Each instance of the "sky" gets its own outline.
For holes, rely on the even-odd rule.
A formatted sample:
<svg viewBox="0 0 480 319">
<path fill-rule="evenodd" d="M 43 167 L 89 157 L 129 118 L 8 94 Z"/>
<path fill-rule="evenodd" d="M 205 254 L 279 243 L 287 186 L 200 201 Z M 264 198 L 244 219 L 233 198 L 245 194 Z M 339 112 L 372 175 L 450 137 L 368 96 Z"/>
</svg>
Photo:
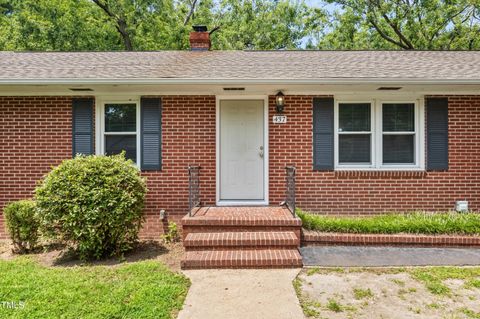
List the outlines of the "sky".
<svg viewBox="0 0 480 319">
<path fill-rule="evenodd" d="M 331 12 L 335 9 L 336 5 L 332 4 L 328 4 L 321 0 L 305 0 L 305 3 L 310 6 L 315 7 L 323 8 L 330 12 Z"/>
</svg>

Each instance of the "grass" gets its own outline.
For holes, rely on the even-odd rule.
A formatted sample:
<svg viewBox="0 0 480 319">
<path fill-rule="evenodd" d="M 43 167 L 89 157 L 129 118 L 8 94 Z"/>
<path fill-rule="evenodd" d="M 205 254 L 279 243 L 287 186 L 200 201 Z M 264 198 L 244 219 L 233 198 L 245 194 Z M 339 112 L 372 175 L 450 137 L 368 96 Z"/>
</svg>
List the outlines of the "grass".
<svg viewBox="0 0 480 319">
<path fill-rule="evenodd" d="M 391 234 L 401 233 L 424 234 L 451 234 L 474 235 L 480 234 L 480 214 L 476 213 L 457 213 L 453 212 L 443 213 L 429 213 L 417 212 L 405 214 L 386 214 L 367 217 L 340 217 L 311 214 L 298 210 L 298 215 L 302 220 L 304 229 L 326 232 L 355 233 L 368 233 Z"/>
<path fill-rule="evenodd" d="M 480 319 L 480 313 L 477 313 L 467 308 L 463 307 L 464 308 L 460 308 L 460 311 L 464 314 L 465 314 L 467 318 L 476 319 Z"/>
<path fill-rule="evenodd" d="M 159 262 L 151 261 L 144 261 L 116 266 L 86 266 L 66 268 L 56 267 L 43 267 L 29 257 L 20 257 L 10 261 L 0 261 L 0 318 L 134 318 L 172 318 L 181 308 L 190 284 L 189 280 L 182 275 L 172 272 Z"/>
<path fill-rule="evenodd" d="M 480 268 L 478 267 L 467 268 L 453 267 L 430 267 L 428 268 L 415 268 L 410 271 L 412 277 L 424 283 L 426 287 L 431 293 L 439 295 L 450 295 L 451 291 L 449 287 L 444 284 L 444 281 L 448 279 L 458 279 L 463 280 L 467 289 L 472 287 L 477 288 L 478 281 L 480 276 Z"/>
<path fill-rule="evenodd" d="M 371 298 L 374 296 L 370 288 L 367 289 L 355 288 L 354 287 L 353 292 L 355 299 L 360 300 L 366 298 Z"/>
<path fill-rule="evenodd" d="M 303 293 L 302 288 L 302 280 L 298 277 L 293 281 L 293 285 L 295 290 L 301 306 L 306 317 L 309 318 L 316 318 L 320 315 L 320 311 L 318 309 L 322 308 L 319 302 L 311 300 L 308 296 Z"/>
<path fill-rule="evenodd" d="M 339 302 L 334 299 L 328 299 L 328 302 L 326 306 L 327 309 L 334 312 L 341 312 L 343 311 L 343 307 L 342 306 Z"/>
</svg>

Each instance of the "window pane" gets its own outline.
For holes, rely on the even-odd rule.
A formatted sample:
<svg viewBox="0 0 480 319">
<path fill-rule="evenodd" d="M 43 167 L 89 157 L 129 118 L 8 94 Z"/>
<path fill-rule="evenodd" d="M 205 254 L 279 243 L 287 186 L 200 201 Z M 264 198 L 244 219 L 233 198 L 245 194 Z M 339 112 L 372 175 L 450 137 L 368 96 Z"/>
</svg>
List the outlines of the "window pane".
<svg viewBox="0 0 480 319">
<path fill-rule="evenodd" d="M 112 155 L 122 153 L 120 152 L 125 151 L 126 153 L 125 155 L 127 159 L 130 159 L 136 162 L 136 155 L 137 157 L 136 148 L 136 135 L 105 135 L 105 149 L 106 155 Z"/>
<path fill-rule="evenodd" d="M 383 164 L 414 164 L 414 135 L 383 135 Z"/>
<path fill-rule="evenodd" d="M 370 163 L 371 161 L 370 157 L 371 153 L 370 149 L 371 143 L 370 134 L 339 134 L 339 162 L 343 164 L 344 163 Z"/>
<path fill-rule="evenodd" d="M 339 131 L 342 132 L 355 131 L 353 132 L 366 131 L 370 131 L 371 124 L 370 121 L 371 121 L 370 110 L 371 108 L 369 103 L 358 104 L 358 103 L 353 104 L 349 103 L 347 104 L 341 103 L 343 104 L 339 104 Z"/>
<path fill-rule="evenodd" d="M 105 104 L 105 132 L 136 132 L 136 104 Z"/>
<path fill-rule="evenodd" d="M 383 132 L 412 132 L 415 130 L 414 123 L 414 103 L 404 103 L 402 104 L 383 104 Z"/>
</svg>

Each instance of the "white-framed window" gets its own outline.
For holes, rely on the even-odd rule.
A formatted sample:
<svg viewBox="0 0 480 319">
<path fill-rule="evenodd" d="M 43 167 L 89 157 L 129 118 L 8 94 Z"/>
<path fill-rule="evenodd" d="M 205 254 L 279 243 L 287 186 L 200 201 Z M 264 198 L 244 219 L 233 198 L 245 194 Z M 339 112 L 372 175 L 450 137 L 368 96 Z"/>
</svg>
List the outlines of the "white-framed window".
<svg viewBox="0 0 480 319">
<path fill-rule="evenodd" d="M 100 153 L 106 155 L 120 154 L 123 150 L 127 159 L 131 159 L 138 165 L 140 161 L 140 111 L 139 102 L 135 100 L 125 101 L 113 101 L 104 101 L 100 103 L 99 113 L 100 136 L 99 141 Z"/>
<path fill-rule="evenodd" d="M 340 170 L 344 169 L 385 170 L 424 169 L 423 151 L 424 147 L 423 133 L 424 127 L 423 118 L 423 104 L 418 100 L 406 100 L 394 101 L 378 99 L 353 101 L 339 99 L 335 103 L 334 134 L 335 146 L 335 169 Z"/>
</svg>

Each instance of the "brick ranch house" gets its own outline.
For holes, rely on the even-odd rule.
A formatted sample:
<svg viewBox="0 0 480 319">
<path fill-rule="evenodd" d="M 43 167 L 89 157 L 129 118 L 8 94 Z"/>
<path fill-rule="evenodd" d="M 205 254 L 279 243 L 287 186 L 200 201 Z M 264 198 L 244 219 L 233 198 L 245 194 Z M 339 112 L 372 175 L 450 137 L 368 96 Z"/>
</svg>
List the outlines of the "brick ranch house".
<svg viewBox="0 0 480 319">
<path fill-rule="evenodd" d="M 0 209 L 11 201 L 30 197 L 37 181 L 54 166 L 76 154 L 111 154 L 125 150 L 128 157 L 134 160 L 147 178 L 149 190 L 146 205 L 146 222 L 141 234 L 145 238 L 158 238 L 165 226 L 165 220 L 179 221 L 189 209 L 189 165 L 200 165 L 199 190 L 203 206 L 276 206 L 285 199 L 285 166 L 296 166 L 296 204 L 304 210 L 327 214 L 372 214 L 390 211 L 444 211 L 454 209 L 456 201 L 467 200 L 471 210 L 480 210 L 480 52 L 396 51 L 210 51 L 207 32 L 191 32 L 192 51 L 131 52 L 0 52 Z M 277 109 L 277 92 L 284 93 L 283 111 Z M 0 238 L 6 238 L 3 219 L 0 214 Z M 163 210 L 168 218 L 162 220 L 159 213 Z"/>
</svg>

